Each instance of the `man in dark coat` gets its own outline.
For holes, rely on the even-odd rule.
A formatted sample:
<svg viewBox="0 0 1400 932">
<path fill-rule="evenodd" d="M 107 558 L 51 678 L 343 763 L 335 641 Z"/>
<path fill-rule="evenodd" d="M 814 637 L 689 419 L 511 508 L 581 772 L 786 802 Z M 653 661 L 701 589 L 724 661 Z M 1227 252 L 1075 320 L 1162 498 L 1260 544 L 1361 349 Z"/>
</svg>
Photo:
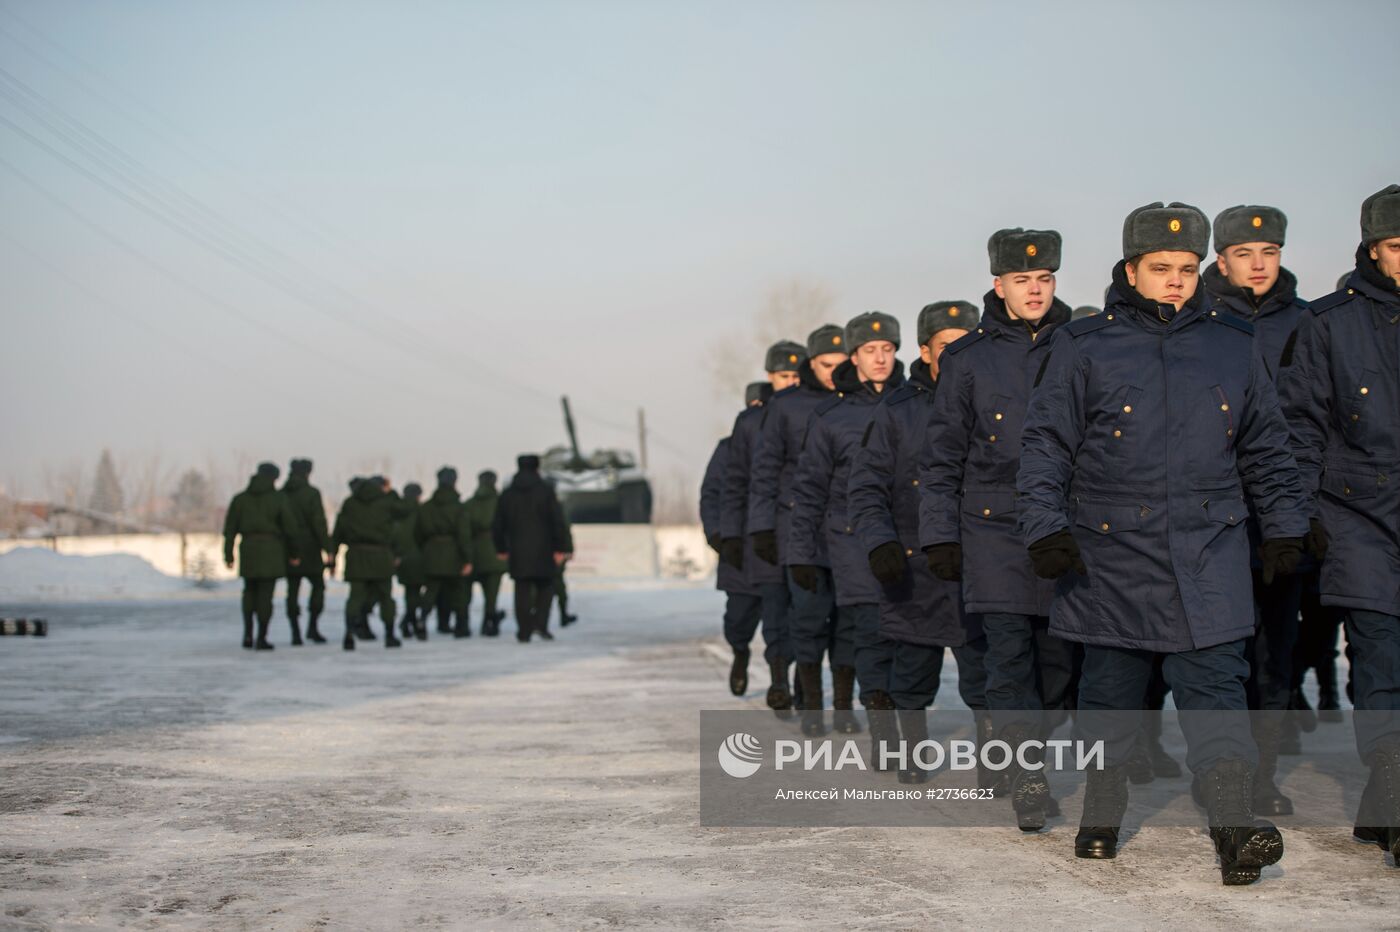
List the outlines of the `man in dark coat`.
<svg viewBox="0 0 1400 932">
<path fill-rule="evenodd" d="M 1199 264 L 1208 251 L 1209 221 L 1190 205 L 1156 203 L 1133 211 L 1124 223 L 1124 261 L 1118 263 L 1104 314 L 1073 322 L 1056 334 L 1027 412 L 1018 482 L 1023 537 L 1038 576 L 1058 581 L 1051 621 L 1053 633 L 1085 645 L 1076 728 L 1105 745 L 1105 768 L 1090 771 L 1076 855 L 1089 858 L 1113 858 L 1127 799 L 1125 764 L 1138 730 L 1139 718 L 1114 711 L 1139 709 L 1158 653 L 1189 745 L 1187 763 L 1198 779 L 1225 884 L 1251 883 L 1282 855 L 1282 837 L 1270 823 L 1255 820 L 1252 803 L 1256 750 L 1250 734 L 1245 684 L 1250 669 L 1244 647 L 1254 628 L 1245 496 L 1254 503 L 1264 538 L 1262 575 L 1265 583 L 1296 569 L 1308 528 L 1307 505 L 1270 373 L 1247 322 L 1212 308 L 1199 286 Z"/>
<path fill-rule="evenodd" d="M 733 653 L 729 682 L 731 693 L 736 696 L 743 696 L 748 686 L 748 666 L 751 654 L 750 645 L 762 618 L 762 602 L 757 586 L 748 581 L 747 574 L 754 561 L 747 561 L 748 566 L 736 567 L 721 559 L 717 562 L 716 587 L 725 593 L 725 608 L 723 616 L 724 636 Z M 722 548 L 721 526 L 725 476 L 731 440 L 728 436 L 719 441 L 706 467 L 700 490 L 699 510 L 704 533 L 708 544 L 718 555 Z M 767 382 L 752 382 L 745 389 L 745 408 L 756 411 L 772 394 L 772 386 Z"/>
<path fill-rule="evenodd" d="M 345 500 L 335 522 L 329 565 L 333 573 L 339 547 L 347 546 L 344 577 L 350 585 L 350 593 L 345 607 L 346 627 L 342 645 L 345 650 L 355 650 L 355 629 L 377 602 L 385 629 L 385 648 L 396 648 L 402 645 L 394 631 L 396 607 L 392 594 L 392 580 L 398 561 L 394 548 L 394 517 L 387 494 L 389 482 L 380 475 L 356 482 L 351 496 Z"/>
<path fill-rule="evenodd" d="M 886 392 L 855 455 L 849 481 L 848 506 L 851 522 L 873 575 L 880 584 L 879 633 L 894 643 L 888 690 L 866 703 L 867 710 L 899 709 L 898 730 L 903 732 L 906 757 L 898 775 L 902 783 L 923 783 L 928 775 L 909 760 L 910 749 L 929 736 L 924 712 L 936 698 L 946 648 L 952 647 L 957 663 L 959 690 L 964 702 L 977 713 L 985 709 L 985 639 L 975 617 L 963 611 L 960 583 L 935 578 L 918 548 L 919 473 L 943 349 L 978 326 L 978 309 L 967 301 L 942 301 L 924 307 L 917 324 L 921 358 L 904 384 Z M 892 719 L 887 712 L 869 711 L 874 758 L 883 763 L 876 732 L 895 732 L 879 723 Z M 985 739 L 987 716 L 978 714 L 979 737 Z"/>
<path fill-rule="evenodd" d="M 1249 322 L 1269 373 L 1277 377 L 1284 348 L 1307 308 L 1297 296 L 1297 278 L 1281 265 L 1287 219 L 1277 207 L 1242 205 L 1223 210 L 1214 220 L 1213 234 L 1216 262 L 1205 267 L 1200 280 L 1212 309 Z M 1248 648 L 1252 670 L 1247 686 L 1251 708 L 1279 713 L 1289 708 L 1292 693 L 1293 655 L 1298 637 L 1300 604 L 1304 582 L 1302 574 L 1282 574 L 1266 586 L 1261 577 L 1257 548 L 1261 539 L 1257 518 L 1251 517 L 1249 524 L 1257 621 L 1255 634 Z M 1255 811 L 1265 815 L 1292 814 L 1291 800 L 1281 793 L 1274 782 L 1283 715 L 1263 715 L 1254 720 L 1259 759 L 1255 777 Z"/>
<path fill-rule="evenodd" d="M 1320 602 L 1342 611 L 1351 658 L 1357 750 L 1371 771 L 1354 832 L 1359 840 L 1373 842 L 1400 858 L 1400 573 L 1400 526 L 1400 484 L 1389 479 L 1400 457 L 1400 247 L 1400 185 L 1391 185 L 1366 199 L 1361 210 L 1361 240 L 1354 270 L 1342 290 L 1313 302 L 1285 356 L 1280 387 L 1313 520 L 1309 549 L 1321 559 Z"/>
<path fill-rule="evenodd" d="M 499 494 L 496 487 L 498 474 L 491 470 L 485 470 L 478 474 L 478 487 L 465 504 L 472 533 L 473 573 L 468 585 L 480 585 L 483 595 L 482 635 L 490 637 L 498 636 L 500 623 L 505 618 L 505 612 L 498 609 L 499 590 L 506 568 L 503 562 L 497 560 L 491 535 Z"/>
<path fill-rule="evenodd" d="M 419 510 L 422 490 L 418 483 L 410 482 L 404 486 L 402 496 L 393 509 L 394 519 L 394 548 L 399 560 L 396 576 L 404 591 L 405 609 L 400 625 L 403 636 L 426 640 L 426 616 L 428 603 L 425 596 L 426 577 L 423 556 L 416 539 L 417 515 Z"/>
<path fill-rule="evenodd" d="M 1017 531 L 1015 481 L 1021 453 L 1021 431 L 1033 381 L 1052 333 L 1070 319 L 1071 310 L 1055 296 L 1055 273 L 1060 266 L 1061 240 L 1058 232 L 1016 229 L 998 230 L 987 243 L 994 288 L 984 296 L 984 313 L 976 330 L 945 348 L 928 433 L 920 491 L 920 542 L 931 572 L 943 581 L 961 580 L 966 611 L 979 615 L 987 642 L 986 701 L 998 736 L 1014 745 L 1047 728 L 1072 704 L 1075 658 L 1073 646 L 1051 635 L 1048 618 L 1053 585 L 1036 577 Z M 1022 831 L 1037 831 L 1055 810 L 1043 772 L 1013 767 L 1008 772 L 1011 801 Z"/>
<path fill-rule="evenodd" d="M 753 541 L 748 532 L 752 492 L 752 473 L 759 436 L 767 411 L 766 407 L 747 407 L 737 416 L 731 433 L 720 504 L 720 559 L 735 570 L 742 571 L 748 583 L 757 588 L 761 603 L 761 621 L 771 682 L 766 697 L 767 705 L 780 717 L 790 717 L 793 701 L 789 679 L 792 656 L 788 633 L 788 590 L 783 571 L 776 561 L 760 560 L 753 550 Z M 768 382 L 776 397 L 793 389 L 807 360 L 807 348 L 792 341 L 780 341 L 767 348 L 764 362 Z"/>
<path fill-rule="evenodd" d="M 438 487 L 430 498 L 419 508 L 414 536 L 422 550 L 426 589 L 424 601 L 430 611 L 436 606 L 438 622 L 437 628 L 440 633 L 451 633 L 460 638 L 470 636 L 469 620 L 467 616 L 469 592 L 468 580 L 472 572 L 472 529 L 455 486 L 457 478 L 456 469 L 444 467 L 437 473 Z"/>
<path fill-rule="evenodd" d="M 560 616 L 560 627 L 566 627 L 578 621 L 578 615 L 569 613 L 568 608 L 569 597 L 565 575 L 568 562 L 567 559 L 556 564 L 552 583 L 553 587 L 553 595 L 558 604 Z M 571 525 L 566 512 L 564 518 L 566 527 L 571 535 Z"/>
<path fill-rule="evenodd" d="M 292 633 L 292 646 L 299 646 L 303 643 L 299 622 L 299 591 L 301 580 L 306 579 L 310 584 L 309 615 L 306 637 L 314 643 L 325 643 L 326 639 L 319 633 L 318 622 L 324 608 L 325 590 L 323 553 L 329 550 L 330 538 L 324 506 L 320 491 L 309 483 L 313 462 L 308 459 L 295 459 L 290 462 L 289 477 L 281 488 L 305 530 L 305 544 L 299 552 L 291 554 L 298 562 L 288 561 L 287 579 L 286 610 Z"/>
<path fill-rule="evenodd" d="M 517 640 L 527 643 L 535 634 L 545 640 L 554 640 L 547 627 L 552 596 L 552 579 L 557 566 L 573 556 L 573 541 L 560 504 L 553 489 L 539 473 L 540 461 L 538 455 L 526 454 L 517 458 L 518 471 L 511 484 L 500 496 L 493 525 L 493 539 L 497 557 L 506 563 L 515 587 L 515 611 L 518 625 Z"/>
<path fill-rule="evenodd" d="M 830 569 L 835 610 L 824 616 L 796 612 L 790 630 L 804 702 L 801 728 L 806 735 L 824 734 L 821 660 L 829 648 L 833 690 L 833 727 L 846 734 L 861 730 L 852 711 L 857 676 L 863 706 L 885 712 L 894 644 L 879 633 L 879 588 L 853 529 L 847 506 L 848 482 L 852 461 L 885 390 L 896 389 L 903 381 L 903 366 L 895 357 L 900 341 L 898 320 L 877 310 L 855 316 L 845 327 L 843 341 L 851 357 L 833 371 L 835 395 L 824 400 L 812 413 L 791 490 L 795 503 L 790 520 L 787 557 L 791 582 L 810 596 L 817 594 L 824 580 L 823 549 Z M 877 716 L 876 744 L 890 736 L 877 730 L 888 720 Z"/>
<path fill-rule="evenodd" d="M 238 571 L 244 581 L 242 608 L 244 633 L 243 648 L 272 651 L 273 647 L 267 640 L 276 580 L 286 574 L 288 566 L 296 567 L 300 561 L 299 553 L 304 549 L 306 536 L 300 520 L 287 498 L 274 486 L 280 471 L 274 463 L 261 463 L 245 490 L 233 496 L 227 511 L 223 530 L 225 563 L 231 570 L 234 566 L 235 540 L 238 541 Z M 255 614 L 257 619 L 257 635 L 254 641 L 253 622 Z"/>
</svg>

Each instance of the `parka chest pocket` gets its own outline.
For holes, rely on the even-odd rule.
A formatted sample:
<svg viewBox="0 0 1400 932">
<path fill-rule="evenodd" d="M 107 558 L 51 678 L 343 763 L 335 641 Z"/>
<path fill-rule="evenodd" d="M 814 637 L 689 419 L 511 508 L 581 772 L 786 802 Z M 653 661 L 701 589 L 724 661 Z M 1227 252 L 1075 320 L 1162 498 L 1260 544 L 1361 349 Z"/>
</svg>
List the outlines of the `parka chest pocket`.
<svg viewBox="0 0 1400 932">
<path fill-rule="evenodd" d="M 1321 491 L 1334 500 L 1345 502 L 1362 501 L 1376 497 L 1381 487 L 1389 481 L 1387 476 L 1369 468 L 1326 465 L 1320 483 Z"/>
<path fill-rule="evenodd" d="M 1016 519 L 1016 506 L 1015 493 L 1010 491 L 991 490 L 985 491 L 964 490 L 962 501 L 962 510 L 965 522 L 975 523 L 1014 523 Z"/>
<path fill-rule="evenodd" d="M 1208 519 L 1213 523 L 1221 524 L 1233 527 L 1245 521 L 1248 517 L 1248 510 L 1243 499 L 1238 497 L 1207 498 L 1203 504 Z"/>
<path fill-rule="evenodd" d="M 1074 522 L 1080 527 L 1099 535 L 1108 535 L 1139 530 L 1142 520 L 1150 510 L 1145 506 L 1132 504 L 1095 502 L 1082 500 L 1078 502 Z"/>
</svg>

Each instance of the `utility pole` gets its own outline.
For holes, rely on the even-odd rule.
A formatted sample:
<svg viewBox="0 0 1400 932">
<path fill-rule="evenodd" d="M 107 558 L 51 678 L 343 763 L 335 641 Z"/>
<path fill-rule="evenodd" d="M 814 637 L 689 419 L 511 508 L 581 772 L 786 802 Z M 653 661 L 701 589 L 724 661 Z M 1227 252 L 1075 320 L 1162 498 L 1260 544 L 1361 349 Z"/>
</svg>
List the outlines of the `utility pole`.
<svg viewBox="0 0 1400 932">
<path fill-rule="evenodd" d="M 638 412 L 639 458 L 640 467 L 645 473 L 648 464 L 647 449 L 647 433 L 644 409 L 639 407 Z"/>
</svg>

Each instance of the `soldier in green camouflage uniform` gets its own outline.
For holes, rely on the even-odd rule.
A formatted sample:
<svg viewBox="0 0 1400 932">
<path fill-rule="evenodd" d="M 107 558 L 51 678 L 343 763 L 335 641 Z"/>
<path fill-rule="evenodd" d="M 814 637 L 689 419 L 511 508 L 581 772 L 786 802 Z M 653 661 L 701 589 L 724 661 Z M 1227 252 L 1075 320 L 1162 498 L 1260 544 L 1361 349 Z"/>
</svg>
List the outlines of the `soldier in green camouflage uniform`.
<svg viewBox="0 0 1400 932">
<path fill-rule="evenodd" d="M 272 651 L 267 635 L 273 608 L 273 598 L 276 581 L 287 572 L 287 566 L 298 564 L 305 536 L 300 521 L 288 500 L 275 486 L 279 468 L 271 463 L 261 463 L 245 490 L 233 496 L 227 511 L 223 530 L 225 563 L 230 569 L 234 567 L 235 540 L 238 541 L 238 571 L 244 582 L 242 608 L 244 632 L 243 648 Z M 253 635 L 253 622 L 255 614 L 258 623 L 256 641 Z"/>
<path fill-rule="evenodd" d="M 438 487 L 430 498 L 419 507 L 414 537 L 422 549 L 426 586 L 425 602 L 429 610 L 436 606 L 438 617 L 438 632 L 452 633 L 457 637 L 469 637 L 470 631 L 467 610 L 469 594 L 468 582 L 472 569 L 472 544 L 469 518 L 455 488 L 458 473 L 450 467 L 445 467 L 437 473 Z M 450 622 L 455 617 L 455 628 Z"/>
<path fill-rule="evenodd" d="M 289 560 L 286 575 L 287 580 L 286 611 L 292 633 L 292 646 L 299 646 L 303 644 L 299 622 L 299 592 L 301 580 L 305 579 L 310 583 L 309 616 L 306 637 L 314 643 L 325 643 L 326 639 L 319 632 L 318 621 L 325 604 L 324 564 L 322 554 L 330 549 L 330 537 L 321 493 L 309 481 L 313 463 L 308 459 L 293 459 L 290 464 L 289 476 L 281 490 L 297 514 L 306 533 L 305 544 L 299 552 L 290 555 L 300 558 L 298 564 Z"/>
<path fill-rule="evenodd" d="M 473 573 L 469 585 L 476 584 L 481 586 L 485 604 L 483 613 L 482 635 L 492 637 L 497 636 L 506 612 L 497 608 L 498 594 L 506 568 L 506 563 L 497 558 L 491 535 L 499 495 L 496 487 L 497 473 L 487 469 L 478 475 L 478 489 L 465 504 L 471 525 L 473 546 Z"/>
<path fill-rule="evenodd" d="M 426 614 L 425 587 L 426 579 L 423 556 L 415 537 L 415 532 L 422 490 L 418 483 L 409 483 L 404 486 L 402 500 L 397 512 L 394 528 L 395 546 L 400 560 L 396 576 L 404 589 L 405 613 L 401 622 L 401 631 L 404 637 L 416 637 L 420 640 L 426 640 L 425 618 Z"/>
<path fill-rule="evenodd" d="M 346 651 L 355 649 L 355 627 L 358 620 L 367 616 L 368 606 L 377 603 L 385 626 L 385 648 L 399 647 L 401 643 L 394 633 L 396 606 L 392 596 L 392 579 L 398 561 L 394 549 L 394 520 L 385 480 L 377 476 L 355 483 L 352 495 L 343 503 L 333 531 L 330 564 L 333 573 L 337 552 L 343 544 L 347 549 L 344 577 L 350 584 L 350 594 L 345 608 L 346 624 L 343 647 Z"/>
</svg>

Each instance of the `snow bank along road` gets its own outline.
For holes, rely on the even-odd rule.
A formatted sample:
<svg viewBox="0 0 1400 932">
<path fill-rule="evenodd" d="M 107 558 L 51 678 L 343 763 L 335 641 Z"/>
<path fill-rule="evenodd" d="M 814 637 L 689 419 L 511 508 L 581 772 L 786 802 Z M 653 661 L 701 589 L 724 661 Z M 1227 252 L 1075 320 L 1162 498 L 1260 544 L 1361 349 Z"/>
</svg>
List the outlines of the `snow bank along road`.
<svg viewBox="0 0 1400 932">
<path fill-rule="evenodd" d="M 1222 888 L 1203 832 L 1153 828 L 1133 834 L 1116 862 L 1088 863 L 1070 857 L 1073 828 L 1062 824 L 1025 838 L 1013 829 L 702 829 L 698 826 L 697 709 L 759 707 L 767 679 L 755 660 L 749 700 L 727 697 L 727 660 L 718 636 L 721 595 L 708 589 L 579 594 L 581 621 L 550 644 L 518 645 L 513 638 L 440 640 L 388 652 L 375 642 L 347 656 L 332 645 L 256 654 L 239 650 L 236 600 L 49 606 L 50 639 L 0 639 L 0 930 L 73 927 L 311 929 L 559 927 L 912 928 L 1020 925 L 1129 928 L 1178 925 L 1278 928 L 1394 926 L 1400 913 L 1400 873 L 1335 831 L 1288 831 L 1285 862 L 1252 888 Z M 5 614 L 26 614 L 34 607 L 6 605 Z"/>
</svg>

